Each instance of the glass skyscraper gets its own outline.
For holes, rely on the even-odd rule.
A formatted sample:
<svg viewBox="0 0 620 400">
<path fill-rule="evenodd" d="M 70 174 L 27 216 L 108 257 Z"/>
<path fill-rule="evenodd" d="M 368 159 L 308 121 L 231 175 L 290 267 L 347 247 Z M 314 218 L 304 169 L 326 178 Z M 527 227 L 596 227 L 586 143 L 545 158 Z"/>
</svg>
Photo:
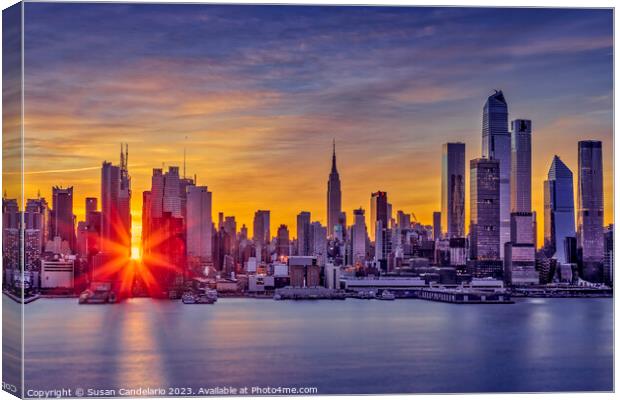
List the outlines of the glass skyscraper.
<svg viewBox="0 0 620 400">
<path fill-rule="evenodd" d="M 566 237 L 575 237 L 574 197 L 573 190 L 573 173 L 560 159 L 557 155 L 554 157 L 549 170 L 547 179 L 544 183 L 544 220 L 545 246 L 553 257 L 557 259 L 559 263 L 566 263 L 565 244 Z"/>
<path fill-rule="evenodd" d="M 582 252 L 582 258 L 584 262 L 602 262 L 604 250 L 603 245 L 603 181 L 602 158 L 602 143 L 598 141 L 579 141 L 578 146 L 578 184 L 577 229 L 577 246 Z"/>
<path fill-rule="evenodd" d="M 532 124 L 530 120 L 518 119 L 511 122 L 512 133 L 511 138 L 511 208 L 512 212 L 528 213 L 532 212 L 531 191 L 531 140 Z"/>
<path fill-rule="evenodd" d="M 500 254 L 503 258 L 504 243 L 510 242 L 510 213 L 511 209 L 510 192 L 511 164 L 511 143 L 510 134 L 508 128 L 508 107 L 502 91 L 496 91 L 493 95 L 489 96 L 483 108 L 482 145 L 482 156 L 486 158 L 499 160 L 499 195 L 500 223 L 499 227 L 500 243 Z"/>
<path fill-rule="evenodd" d="M 465 143 L 444 143 L 442 153 L 442 170 L 441 193 L 441 225 L 445 230 L 447 238 L 464 237 L 465 211 Z"/>
<path fill-rule="evenodd" d="M 470 161 L 470 236 L 471 242 L 470 246 L 471 258 L 475 260 L 500 260 L 500 229 L 499 225 L 500 205 L 500 180 L 499 176 L 500 170 L 500 165 L 498 160 L 479 158 Z"/>
</svg>

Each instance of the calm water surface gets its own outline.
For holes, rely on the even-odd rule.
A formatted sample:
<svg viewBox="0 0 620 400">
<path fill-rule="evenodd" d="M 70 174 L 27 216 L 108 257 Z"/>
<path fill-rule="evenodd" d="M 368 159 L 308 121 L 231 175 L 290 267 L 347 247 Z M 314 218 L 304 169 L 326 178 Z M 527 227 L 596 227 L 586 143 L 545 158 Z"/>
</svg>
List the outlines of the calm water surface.
<svg viewBox="0 0 620 400">
<path fill-rule="evenodd" d="M 26 306 L 25 367 L 26 389 L 54 389 L 60 386 L 109 389 L 145 387 L 282 386 L 317 386 L 319 393 L 363 393 L 612 390 L 613 344 L 613 299 L 522 299 L 513 305 L 459 305 L 410 300 L 388 302 L 359 300 L 300 302 L 246 299 L 220 299 L 216 305 L 184 305 L 179 302 L 135 299 L 116 305 L 78 305 L 76 299 L 42 299 Z"/>
</svg>

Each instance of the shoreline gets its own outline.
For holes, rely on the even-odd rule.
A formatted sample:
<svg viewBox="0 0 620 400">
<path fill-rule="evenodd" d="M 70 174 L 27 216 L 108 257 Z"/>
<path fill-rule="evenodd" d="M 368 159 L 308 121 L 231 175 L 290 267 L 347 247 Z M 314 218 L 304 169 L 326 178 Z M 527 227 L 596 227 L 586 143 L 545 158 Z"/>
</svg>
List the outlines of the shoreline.
<svg viewBox="0 0 620 400">
<path fill-rule="evenodd" d="M 603 298 L 614 299 L 613 294 L 607 295 L 602 294 L 569 296 L 556 294 L 544 296 L 537 295 L 535 296 L 513 295 L 513 301 L 509 303 L 491 302 L 475 302 L 465 303 L 437 301 L 421 298 L 410 297 L 402 298 L 398 298 L 395 300 L 420 300 L 426 302 L 440 302 L 459 305 L 466 304 L 474 305 L 501 304 L 513 304 L 519 302 L 520 299 L 599 299 Z M 37 294 L 37 295 L 29 297 L 24 300 L 23 304 L 28 304 L 40 299 L 77 299 L 78 295 L 60 295 L 58 296 Z M 259 296 L 237 295 L 225 295 L 218 298 L 221 299 L 250 299 L 262 301 L 265 300 L 274 300 L 273 296 Z M 113 304 L 121 304 L 127 300 L 132 299 L 148 299 L 161 301 L 178 302 L 182 301 L 179 299 L 161 299 L 153 297 L 143 296 L 137 296 L 121 300 Z M 282 301 L 292 302 L 301 301 L 305 302 L 310 301 L 312 302 L 323 301 L 333 302 L 335 299 L 287 299 Z M 22 304 L 21 298 L 7 291 L 2 291 L 4 295 L 18 304 Z M 351 296 L 346 299 L 365 300 L 371 300 L 384 301 L 380 299 L 361 299 Z"/>
</svg>

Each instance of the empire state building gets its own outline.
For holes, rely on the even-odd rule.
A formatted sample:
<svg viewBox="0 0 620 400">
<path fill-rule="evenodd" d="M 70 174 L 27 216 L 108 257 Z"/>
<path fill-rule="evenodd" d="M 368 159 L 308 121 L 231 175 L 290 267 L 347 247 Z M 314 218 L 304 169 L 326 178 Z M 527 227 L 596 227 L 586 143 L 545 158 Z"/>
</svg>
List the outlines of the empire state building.
<svg viewBox="0 0 620 400">
<path fill-rule="evenodd" d="M 327 208 L 328 234 L 331 238 L 334 234 L 334 227 L 339 224 L 339 220 L 341 212 L 341 191 L 339 175 L 337 169 L 336 164 L 335 141 L 334 139 L 333 146 L 332 166 L 327 186 Z"/>
</svg>

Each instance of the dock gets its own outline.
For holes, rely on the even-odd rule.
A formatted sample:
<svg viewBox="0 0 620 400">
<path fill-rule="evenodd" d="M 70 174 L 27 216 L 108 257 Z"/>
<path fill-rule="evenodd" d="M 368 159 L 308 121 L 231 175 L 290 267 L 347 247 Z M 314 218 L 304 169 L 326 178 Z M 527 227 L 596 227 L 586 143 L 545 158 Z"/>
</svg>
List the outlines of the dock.
<svg viewBox="0 0 620 400">
<path fill-rule="evenodd" d="M 417 291 L 417 298 L 425 300 L 459 304 L 513 304 L 510 294 L 505 291 L 487 291 L 467 289 L 437 288 L 425 288 Z"/>
</svg>

